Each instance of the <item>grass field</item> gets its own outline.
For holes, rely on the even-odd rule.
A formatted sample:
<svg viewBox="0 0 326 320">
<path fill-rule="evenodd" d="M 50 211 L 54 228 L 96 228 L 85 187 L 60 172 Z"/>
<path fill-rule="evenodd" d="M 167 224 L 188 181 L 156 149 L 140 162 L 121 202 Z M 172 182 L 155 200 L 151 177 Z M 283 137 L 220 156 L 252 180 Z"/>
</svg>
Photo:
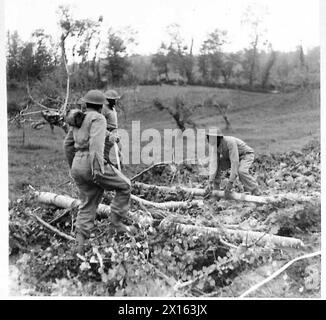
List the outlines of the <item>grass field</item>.
<svg viewBox="0 0 326 320">
<path fill-rule="evenodd" d="M 248 92 L 233 90 L 198 87 L 152 86 L 139 87 L 137 95 L 133 93 L 126 94 L 125 102 L 128 111 L 125 118 L 123 114 L 120 115 L 120 127 L 130 131 L 132 121 L 139 120 L 141 125 L 141 129 L 154 128 L 161 132 L 166 128 L 173 128 L 177 127 L 166 111 L 159 111 L 152 106 L 152 100 L 156 97 L 160 98 L 164 104 L 171 104 L 174 97 L 181 94 L 185 97 L 187 105 L 193 105 L 200 102 L 212 95 L 216 95 L 219 100 L 231 103 L 232 107 L 228 114 L 232 129 L 225 135 L 233 135 L 242 139 L 254 148 L 257 153 L 271 153 L 298 150 L 309 141 L 320 137 L 320 105 L 319 90 L 301 91 L 284 94 L 269 94 Z M 25 140 L 23 145 L 23 130 L 9 125 L 8 134 L 9 157 L 8 161 L 9 173 L 9 190 L 10 200 L 19 197 L 29 184 L 40 190 L 49 191 L 76 196 L 76 191 L 69 183 L 68 168 L 63 151 L 62 144 L 65 133 L 62 129 L 56 127 L 53 134 L 48 126 L 38 131 L 31 129 L 27 123 L 25 129 Z M 216 110 L 200 108 L 191 118 L 199 125 L 216 124 L 224 128 L 224 121 Z M 141 167 L 131 165 L 126 167 L 126 175 L 131 176 L 138 171 Z M 13 99 L 15 93 L 11 92 L 7 95 Z"/>
</svg>

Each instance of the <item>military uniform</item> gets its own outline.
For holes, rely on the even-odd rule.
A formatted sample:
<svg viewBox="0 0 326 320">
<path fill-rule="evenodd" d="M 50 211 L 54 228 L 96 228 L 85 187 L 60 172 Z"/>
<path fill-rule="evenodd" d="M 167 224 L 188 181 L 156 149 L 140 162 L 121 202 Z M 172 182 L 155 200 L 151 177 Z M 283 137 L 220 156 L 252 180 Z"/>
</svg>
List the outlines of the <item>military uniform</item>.
<svg viewBox="0 0 326 320">
<path fill-rule="evenodd" d="M 118 149 L 118 156 L 121 166 L 122 164 L 122 155 L 121 151 L 122 147 L 118 135 L 118 121 L 117 112 L 115 106 L 110 107 L 107 105 L 103 105 L 102 113 L 106 119 L 107 125 L 107 129 L 105 143 L 104 153 L 104 157 L 105 161 L 117 167 L 117 157 L 115 152 L 114 143 L 117 143 Z M 117 92 L 113 90 L 109 90 L 106 94 L 106 99 L 116 100 L 120 98 L 117 93 Z"/>
<path fill-rule="evenodd" d="M 248 146 L 245 142 L 237 138 L 229 136 L 224 136 L 220 144 L 216 149 L 217 155 L 217 161 L 212 162 L 213 166 L 210 166 L 210 180 L 216 179 L 218 184 L 220 179 L 221 171 L 226 169 L 231 168 L 229 180 L 232 184 L 238 175 L 239 179 L 243 185 L 245 190 L 251 192 L 259 187 L 254 178 L 249 174 L 249 169 L 252 164 L 254 160 L 254 152 L 252 148 Z M 217 170 L 215 169 L 217 166 Z"/>
<path fill-rule="evenodd" d="M 219 186 L 221 171 L 231 168 L 229 182 L 233 183 L 237 176 L 244 187 L 245 191 L 248 191 L 252 193 L 258 193 L 258 185 L 253 176 L 249 173 L 249 169 L 254 160 L 254 150 L 243 141 L 238 138 L 230 136 L 224 136 L 221 134 L 213 134 L 213 135 L 222 137 L 221 141 L 218 148 L 216 144 L 211 145 L 209 164 L 209 180 L 214 182 L 215 186 Z"/>
<path fill-rule="evenodd" d="M 89 238 L 93 226 L 97 208 L 101 200 L 104 190 L 116 191 L 116 195 L 111 204 L 111 223 L 118 229 L 123 225 L 120 221 L 127 213 L 129 207 L 131 187 L 130 180 L 127 178 L 112 165 L 104 163 L 104 144 L 106 133 L 106 120 L 104 116 L 96 110 L 91 109 L 86 111 L 85 116 L 80 128 L 76 127 L 71 127 L 64 141 L 64 150 L 71 170 L 71 174 L 79 190 L 81 202 L 77 218 L 76 227 L 77 234 L 81 235 L 85 238 Z"/>
<path fill-rule="evenodd" d="M 112 164 L 116 167 L 117 167 L 117 160 L 114 147 L 114 143 L 117 143 L 118 149 L 118 156 L 120 161 L 120 165 L 122 163 L 122 159 L 121 148 L 122 148 L 118 135 L 118 128 L 117 113 L 115 108 L 109 108 L 108 106 L 104 105 L 102 109 L 102 113 L 106 119 L 106 123 L 107 127 L 105 142 L 104 153 L 104 158 L 106 162 Z"/>
</svg>

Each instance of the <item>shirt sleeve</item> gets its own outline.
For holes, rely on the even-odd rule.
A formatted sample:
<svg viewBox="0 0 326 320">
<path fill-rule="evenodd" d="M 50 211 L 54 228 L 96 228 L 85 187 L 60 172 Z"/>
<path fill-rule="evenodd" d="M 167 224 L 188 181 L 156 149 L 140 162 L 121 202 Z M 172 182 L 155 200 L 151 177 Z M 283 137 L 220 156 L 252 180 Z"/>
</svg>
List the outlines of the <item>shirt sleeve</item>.
<svg viewBox="0 0 326 320">
<path fill-rule="evenodd" d="M 232 140 L 230 141 L 228 141 L 229 157 L 231 165 L 231 171 L 229 181 L 232 182 L 235 180 L 238 174 L 239 162 L 239 154 L 237 145 L 236 141 Z"/>
<path fill-rule="evenodd" d="M 75 150 L 74 143 L 73 130 L 74 129 L 70 128 L 64 140 L 64 149 L 65 155 L 69 165 L 69 169 L 70 168 L 72 167 L 72 163 L 75 155 Z"/>
<path fill-rule="evenodd" d="M 90 130 L 89 149 L 91 162 L 92 172 L 96 169 L 104 173 L 104 148 L 106 132 L 106 121 L 104 116 L 100 114 L 100 116 L 93 120 L 91 124 Z"/>
</svg>

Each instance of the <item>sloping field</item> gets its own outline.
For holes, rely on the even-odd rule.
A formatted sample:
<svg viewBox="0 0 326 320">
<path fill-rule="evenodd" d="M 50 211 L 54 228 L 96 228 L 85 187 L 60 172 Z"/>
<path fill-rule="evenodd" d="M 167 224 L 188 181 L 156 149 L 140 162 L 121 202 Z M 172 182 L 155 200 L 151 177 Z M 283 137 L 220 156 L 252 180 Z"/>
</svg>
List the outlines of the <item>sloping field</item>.
<svg viewBox="0 0 326 320">
<path fill-rule="evenodd" d="M 154 128 L 162 132 L 167 128 L 177 128 L 172 118 L 164 111 L 159 111 L 153 107 L 152 100 L 158 96 L 166 105 L 171 104 L 174 97 L 179 94 L 184 95 L 188 106 L 203 102 L 207 98 L 215 94 L 220 101 L 233 103 L 228 115 L 233 129 L 225 134 L 236 136 L 246 141 L 259 153 L 265 154 L 295 150 L 299 150 L 309 141 L 315 139 L 319 140 L 320 132 L 320 113 L 319 90 L 281 94 L 268 94 L 201 87 L 151 86 L 139 87 L 139 91 L 135 96 L 133 92 L 127 93 L 123 101 L 127 106 L 127 117 L 120 113 L 120 127 L 128 130 L 131 136 L 131 121 L 140 121 L 140 130 Z M 20 194 L 29 183 L 41 189 L 56 192 L 58 188 L 69 191 L 69 186 L 61 184 L 67 181 L 68 167 L 63 154 L 62 143 L 64 136 L 64 131 L 56 127 L 53 134 L 48 126 L 38 131 L 30 128 L 28 123 L 25 127 L 25 141 L 23 145 L 23 130 L 10 125 L 8 135 L 9 157 L 9 183 L 10 199 Z M 224 123 L 222 118 L 215 109 L 200 108 L 193 116 L 193 120 L 199 125 L 217 124 L 224 128 Z M 131 175 L 140 170 L 138 165 L 125 166 L 127 175 Z M 194 144 L 190 140 L 189 145 Z M 147 144 L 146 140 L 142 145 Z"/>
<path fill-rule="evenodd" d="M 131 93 L 126 95 L 125 101 L 128 105 L 129 114 L 126 121 L 121 117 L 121 125 L 130 128 L 132 119 L 141 121 L 141 128 L 155 128 L 159 130 L 177 127 L 166 111 L 158 111 L 152 104 L 152 100 L 157 97 L 166 105 L 173 105 L 173 98 L 178 95 L 182 95 L 186 101 L 186 105 L 195 105 L 214 95 L 218 101 L 231 104 L 228 116 L 233 129 L 225 134 L 236 136 L 248 142 L 260 153 L 266 153 L 293 150 L 298 150 L 314 137 L 319 139 L 320 131 L 320 95 L 319 90 L 301 91 L 286 94 L 258 93 L 234 90 L 209 88 L 203 87 L 148 86 L 140 88 L 135 102 L 135 95 Z M 225 127 L 223 119 L 214 108 L 198 108 L 192 119 L 199 125 L 213 124 Z"/>
</svg>

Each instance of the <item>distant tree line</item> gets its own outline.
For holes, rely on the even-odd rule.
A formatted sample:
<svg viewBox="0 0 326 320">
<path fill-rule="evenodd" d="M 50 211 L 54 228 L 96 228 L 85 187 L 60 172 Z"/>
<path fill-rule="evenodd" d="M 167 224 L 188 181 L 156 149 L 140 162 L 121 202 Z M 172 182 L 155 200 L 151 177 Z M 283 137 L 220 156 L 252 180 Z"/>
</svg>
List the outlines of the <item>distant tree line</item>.
<svg viewBox="0 0 326 320">
<path fill-rule="evenodd" d="M 229 40 L 227 31 L 216 29 L 209 33 L 202 43 L 198 54 L 193 53 L 194 38 L 188 44 L 183 38 L 179 24 L 172 24 L 167 27 L 168 41 L 162 42 L 156 54 L 145 56 L 131 53 L 129 49 L 136 45 L 137 32 L 130 28 L 126 30 L 106 30 L 103 38 L 102 15 L 95 21 L 88 19 L 77 20 L 72 17 L 69 7 L 61 6 L 58 10 L 58 20 L 61 33 L 61 40 L 55 40 L 42 29 L 34 30 L 30 41 L 23 42 L 17 32 L 7 33 L 7 81 L 9 86 L 14 86 L 28 81 L 52 87 L 53 91 L 61 91 L 65 84 L 62 62 L 63 57 L 67 60 L 70 76 L 71 88 L 82 92 L 94 87 L 103 88 L 109 85 L 119 86 L 123 85 L 154 84 L 200 85 L 253 90 L 275 90 L 286 91 L 300 87 L 319 86 L 320 51 L 318 46 L 305 52 L 300 44 L 294 52 L 277 52 L 266 38 L 260 27 L 261 15 L 254 15 L 250 7 L 244 14 L 243 24 L 249 28 L 251 37 L 247 47 L 237 52 L 227 52 L 223 49 Z"/>
</svg>

